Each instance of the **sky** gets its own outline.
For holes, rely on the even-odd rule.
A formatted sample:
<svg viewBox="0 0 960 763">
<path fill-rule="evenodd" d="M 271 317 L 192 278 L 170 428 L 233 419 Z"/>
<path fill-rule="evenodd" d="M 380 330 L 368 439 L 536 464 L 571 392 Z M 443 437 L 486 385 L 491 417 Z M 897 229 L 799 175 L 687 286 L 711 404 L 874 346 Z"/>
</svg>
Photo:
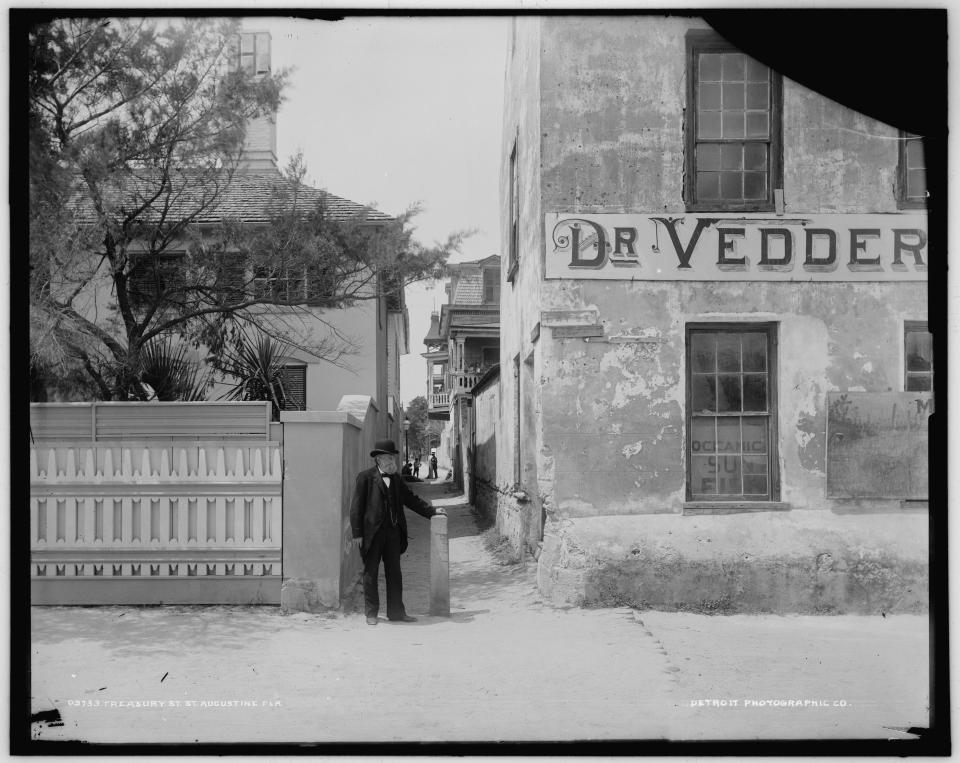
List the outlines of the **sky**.
<svg viewBox="0 0 960 763">
<path fill-rule="evenodd" d="M 282 168 L 289 156 L 302 149 L 307 169 L 307 182 L 336 195 L 397 215 L 419 201 L 424 211 L 413 220 L 416 239 L 425 244 L 445 241 L 450 232 L 475 230 L 451 262 L 474 260 L 499 253 L 499 177 L 504 68 L 509 26 L 507 17 L 458 18 L 350 18 L 336 22 L 286 18 L 252 18 L 244 21 L 246 29 L 270 31 L 272 39 L 272 66 L 294 68 L 277 120 L 277 162 Z M 442 281 L 408 287 L 409 354 L 401 358 L 400 396 L 404 404 L 427 391 L 423 339 L 429 327 L 430 313 L 446 301 Z"/>
</svg>

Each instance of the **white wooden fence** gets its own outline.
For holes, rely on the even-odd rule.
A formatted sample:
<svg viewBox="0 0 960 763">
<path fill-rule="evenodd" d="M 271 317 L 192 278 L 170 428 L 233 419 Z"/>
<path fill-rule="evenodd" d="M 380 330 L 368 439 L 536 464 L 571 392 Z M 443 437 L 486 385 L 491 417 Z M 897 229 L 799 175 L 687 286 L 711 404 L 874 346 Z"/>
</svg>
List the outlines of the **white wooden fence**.
<svg viewBox="0 0 960 763">
<path fill-rule="evenodd" d="M 277 441 L 150 439 L 105 441 L 37 441 L 30 447 L 30 526 L 32 603 L 37 604 L 182 603 L 280 603 L 282 526 L 282 447 Z"/>
</svg>

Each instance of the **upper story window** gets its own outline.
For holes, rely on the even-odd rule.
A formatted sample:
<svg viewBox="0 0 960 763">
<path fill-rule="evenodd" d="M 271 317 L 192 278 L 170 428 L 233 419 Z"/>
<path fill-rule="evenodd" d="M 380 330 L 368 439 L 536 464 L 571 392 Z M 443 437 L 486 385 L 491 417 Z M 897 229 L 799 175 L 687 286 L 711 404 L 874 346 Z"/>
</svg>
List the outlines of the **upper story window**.
<svg viewBox="0 0 960 763">
<path fill-rule="evenodd" d="M 134 263 L 127 277 L 128 287 L 127 291 L 130 301 L 134 307 L 150 307 L 159 300 L 167 302 L 175 301 L 175 292 L 186 287 L 186 280 L 184 271 L 185 263 L 185 252 L 175 251 L 152 256 L 147 255 L 135 256 Z"/>
<path fill-rule="evenodd" d="M 782 137 L 781 133 L 782 81 L 780 76 L 767 67 L 734 48 L 714 33 L 707 30 L 696 30 L 687 34 L 687 59 L 688 99 L 685 155 L 686 169 L 685 200 L 690 211 L 708 210 L 763 211 L 774 209 L 774 190 L 782 187 Z"/>
<path fill-rule="evenodd" d="M 306 365 L 284 365 L 280 374 L 280 381 L 283 393 L 282 405 L 284 410 L 306 410 Z"/>
<path fill-rule="evenodd" d="M 510 214 L 509 267 L 507 280 L 513 282 L 518 267 L 519 257 L 519 195 L 517 162 L 518 158 L 518 142 L 515 140 L 509 161 L 509 202 Z"/>
<path fill-rule="evenodd" d="M 901 132 L 899 142 L 898 191 L 898 208 L 926 208 L 928 194 L 926 179 L 926 171 L 923 138 L 912 134 Z"/>
<path fill-rule="evenodd" d="M 251 75 L 269 74 L 271 66 L 270 45 L 270 34 L 263 32 L 244 32 L 239 35 L 239 44 L 234 46 L 234 51 L 231 57 L 231 68 L 238 68 Z"/>
<path fill-rule="evenodd" d="M 483 274 L 484 303 L 488 304 L 493 303 L 499 303 L 500 299 L 500 274 L 499 269 L 489 268 L 484 268 Z"/>
<path fill-rule="evenodd" d="M 299 302 L 305 300 L 305 275 L 302 269 L 281 267 L 274 268 L 264 267 L 255 267 L 253 275 L 253 292 L 256 297 L 269 299 L 279 302 Z"/>
<path fill-rule="evenodd" d="M 918 321 L 906 321 L 905 326 L 905 345 L 904 349 L 905 367 L 905 391 L 933 391 L 933 358 L 932 335 L 929 331 L 927 322 Z"/>
</svg>

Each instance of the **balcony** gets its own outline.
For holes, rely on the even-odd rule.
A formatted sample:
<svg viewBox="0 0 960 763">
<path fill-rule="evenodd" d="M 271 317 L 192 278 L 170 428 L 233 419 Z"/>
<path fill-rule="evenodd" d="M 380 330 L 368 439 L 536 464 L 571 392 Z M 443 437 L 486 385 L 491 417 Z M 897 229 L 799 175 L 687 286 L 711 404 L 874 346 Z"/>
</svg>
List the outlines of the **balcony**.
<svg viewBox="0 0 960 763">
<path fill-rule="evenodd" d="M 481 372 L 471 372 L 469 373 L 452 373 L 449 375 L 450 389 L 452 393 L 468 393 L 477 383 L 484 374 Z"/>
<path fill-rule="evenodd" d="M 428 401 L 428 405 L 430 409 L 448 409 L 450 402 L 450 392 L 441 392 L 439 393 L 430 393 Z"/>
</svg>

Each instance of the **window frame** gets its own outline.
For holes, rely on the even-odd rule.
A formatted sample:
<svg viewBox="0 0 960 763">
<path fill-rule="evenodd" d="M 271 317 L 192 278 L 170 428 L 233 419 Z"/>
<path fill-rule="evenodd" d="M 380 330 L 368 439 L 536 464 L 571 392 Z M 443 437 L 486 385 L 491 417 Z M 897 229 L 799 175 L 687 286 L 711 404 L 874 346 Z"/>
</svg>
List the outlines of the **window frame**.
<svg viewBox="0 0 960 763">
<path fill-rule="evenodd" d="M 285 386 L 284 391 L 285 392 L 283 410 L 292 411 L 303 411 L 307 410 L 306 404 L 307 390 L 307 365 L 300 363 L 283 364 L 281 373 L 283 383 L 286 385 L 287 375 L 291 370 L 302 374 L 302 382 L 303 398 L 300 402 L 301 407 L 289 405 L 291 401 L 295 403 L 297 401 L 287 394 L 287 390 Z"/>
<path fill-rule="evenodd" d="M 684 350 L 685 366 L 685 409 L 684 416 L 685 494 L 687 502 L 702 504 L 741 504 L 746 503 L 767 504 L 779 502 L 781 493 L 779 465 L 778 416 L 779 403 L 778 394 L 779 323 L 775 322 L 689 322 L 684 327 L 685 346 Z M 693 425 L 692 390 L 692 334 L 710 332 L 765 333 L 767 337 L 767 413 L 767 422 L 767 457 L 768 495 L 724 494 L 694 494 L 692 479 L 692 437 Z"/>
<path fill-rule="evenodd" d="M 230 62 L 231 71 L 244 71 L 244 59 L 248 56 L 252 61 L 252 69 L 246 72 L 249 76 L 256 77 L 270 73 L 272 64 L 271 37 L 268 32 L 260 31 L 242 31 L 237 34 L 235 48 L 231 53 Z M 252 40 L 252 52 L 244 54 L 244 40 Z M 265 59 L 266 67 L 261 69 L 258 63 Z"/>
<path fill-rule="evenodd" d="M 770 134 L 768 154 L 767 200 L 735 202 L 720 199 L 703 201 L 696 200 L 697 102 L 697 56 L 703 52 L 735 52 L 753 58 L 748 54 L 732 45 L 712 30 L 690 30 L 686 36 L 686 58 L 687 100 L 684 119 L 684 179 L 683 196 L 687 212 L 764 212 L 775 211 L 776 191 L 783 189 L 783 135 L 782 125 L 783 95 L 782 76 L 770 67 Z M 723 143 L 719 139 L 702 142 Z M 744 138 L 743 143 L 752 142 Z"/>
<path fill-rule="evenodd" d="M 307 299 L 307 283 L 308 279 L 306 268 L 293 268 L 282 265 L 273 267 L 265 266 L 254 266 L 251 284 L 252 292 L 256 298 L 261 299 L 267 295 L 281 304 L 303 304 Z M 295 299 L 290 299 L 291 289 L 291 284 L 295 284 L 299 282 L 299 296 Z M 272 284 L 285 283 L 284 292 L 285 299 L 280 300 L 280 294 Z M 302 271 L 296 275 L 290 275 L 298 270 Z M 260 273 L 269 273 L 269 275 L 260 275 Z M 265 289 L 267 285 L 271 286 Z"/>
<path fill-rule="evenodd" d="M 482 272 L 483 304 L 499 304 L 500 300 L 500 273 L 499 268 L 485 267 Z M 495 299 L 491 299 L 489 295 L 490 290 L 494 293 Z"/>
<path fill-rule="evenodd" d="M 187 254 L 186 250 L 171 250 L 152 254 L 148 252 L 131 254 L 133 264 L 126 276 L 126 291 L 130 305 L 135 309 L 147 308 L 160 301 L 164 307 L 174 303 L 161 299 L 167 288 L 168 283 L 172 281 L 172 287 L 186 289 L 188 284 L 185 272 Z M 159 264 L 160 271 L 155 276 L 153 272 L 153 260 Z M 154 282 L 157 275 L 162 280 L 159 286 Z M 144 290 L 142 286 L 150 287 Z M 173 275 L 173 280 L 168 276 Z"/>
<path fill-rule="evenodd" d="M 507 281 L 514 284 L 519 265 L 519 189 L 518 166 L 519 137 L 514 139 L 513 146 L 509 158 L 508 170 L 510 223 L 508 248 L 509 252 L 509 263 Z"/>
<path fill-rule="evenodd" d="M 911 141 L 918 141 L 923 142 L 923 136 L 916 135 L 900 130 L 898 137 L 898 158 L 896 192 L 898 209 L 926 209 L 929 196 L 929 188 L 927 184 L 926 150 L 924 150 L 925 195 L 923 199 L 911 198 L 907 195 L 908 187 L 907 144 Z"/>
<path fill-rule="evenodd" d="M 905 320 L 903 328 L 903 388 L 905 392 L 926 392 L 933 393 L 934 386 L 935 360 L 933 356 L 933 343 L 928 321 L 912 320 Z M 929 372 L 919 371 L 912 372 L 908 370 L 907 351 L 907 339 L 909 333 L 926 333 L 931 335 L 931 355 Z M 913 390 L 909 388 L 910 376 L 919 377 L 929 376 L 930 386 L 928 390 Z"/>
</svg>

